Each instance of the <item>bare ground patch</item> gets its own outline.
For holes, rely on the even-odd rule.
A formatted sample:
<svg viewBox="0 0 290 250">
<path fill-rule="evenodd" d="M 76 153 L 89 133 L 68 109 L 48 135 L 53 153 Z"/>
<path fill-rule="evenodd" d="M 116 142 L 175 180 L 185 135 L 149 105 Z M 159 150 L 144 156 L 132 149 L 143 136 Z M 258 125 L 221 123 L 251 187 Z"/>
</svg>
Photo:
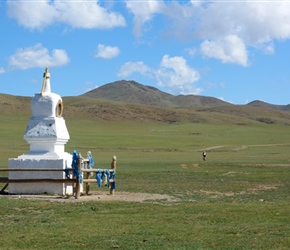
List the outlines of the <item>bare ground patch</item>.
<svg viewBox="0 0 290 250">
<path fill-rule="evenodd" d="M 38 200 L 48 200 L 54 202 L 76 202 L 95 201 L 99 202 L 106 201 L 113 201 L 136 202 L 147 202 L 145 201 L 158 202 L 171 203 L 180 201 L 178 199 L 169 195 L 161 194 L 138 193 L 122 192 L 117 192 L 113 195 L 111 195 L 106 191 L 94 191 L 87 195 L 82 195 L 78 200 L 73 196 L 68 196 L 46 195 L 29 195 L 25 194 L 21 195 L 8 195 L 9 198 L 23 199 Z"/>
<path fill-rule="evenodd" d="M 227 196 L 227 197 L 231 196 L 249 194 L 256 194 L 260 191 L 271 190 L 276 189 L 280 186 L 282 185 L 278 184 L 276 185 L 259 185 L 253 188 L 250 188 L 243 191 L 237 192 L 221 192 L 213 190 L 200 190 L 196 191 L 196 193 L 200 193 L 208 195 L 212 195 L 215 198 L 217 198 L 221 196 Z"/>
<path fill-rule="evenodd" d="M 290 164 L 266 164 L 263 163 L 259 164 L 241 164 L 238 166 L 246 166 L 261 167 L 290 167 Z"/>
<path fill-rule="evenodd" d="M 189 165 L 187 164 L 180 164 L 181 169 L 182 168 L 195 167 L 199 167 L 199 164 L 197 163 L 193 163 Z"/>
</svg>

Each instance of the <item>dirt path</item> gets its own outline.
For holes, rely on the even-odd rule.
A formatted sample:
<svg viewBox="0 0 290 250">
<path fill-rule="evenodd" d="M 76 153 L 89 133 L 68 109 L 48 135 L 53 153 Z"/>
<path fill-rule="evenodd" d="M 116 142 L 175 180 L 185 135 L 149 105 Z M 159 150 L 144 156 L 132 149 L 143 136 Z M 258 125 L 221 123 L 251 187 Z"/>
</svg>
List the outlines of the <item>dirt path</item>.
<svg viewBox="0 0 290 250">
<path fill-rule="evenodd" d="M 260 144 L 246 145 L 242 145 L 239 147 L 235 148 L 235 151 L 245 149 L 249 147 L 263 147 L 280 146 L 285 146 L 290 145 L 289 143 L 286 143 L 282 144 Z M 232 145 L 219 145 L 217 146 L 209 147 L 201 149 L 195 150 L 198 151 L 205 151 L 203 150 L 209 151 L 215 149 L 217 149 L 227 147 L 234 146 Z"/>
<path fill-rule="evenodd" d="M 71 196 L 60 196 L 54 195 L 56 196 L 50 195 L 52 196 L 46 195 L 9 195 L 6 197 L 18 199 L 42 200 L 48 200 L 54 202 L 76 202 L 95 201 L 99 202 L 106 201 L 114 201 L 137 202 L 146 202 L 171 203 L 180 201 L 176 198 L 168 195 L 158 194 L 139 193 L 121 192 L 117 192 L 113 195 L 109 195 L 107 191 L 95 191 L 88 195 L 82 195 L 79 199 L 75 199 L 75 197 Z"/>
</svg>

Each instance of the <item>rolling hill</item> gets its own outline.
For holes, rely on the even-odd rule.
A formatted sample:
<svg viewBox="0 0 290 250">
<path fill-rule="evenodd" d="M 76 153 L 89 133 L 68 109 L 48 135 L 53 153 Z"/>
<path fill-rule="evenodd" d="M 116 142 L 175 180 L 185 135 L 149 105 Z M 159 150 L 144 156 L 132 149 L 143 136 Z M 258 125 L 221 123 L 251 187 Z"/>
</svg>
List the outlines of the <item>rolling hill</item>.
<svg viewBox="0 0 290 250">
<path fill-rule="evenodd" d="M 181 108 L 196 107 L 202 107 L 206 106 L 209 107 L 226 106 L 230 106 L 234 104 L 232 104 L 221 100 L 217 98 L 204 96 L 192 95 L 180 95 L 176 96 L 163 92 L 156 88 L 150 86 L 146 86 L 136 82 L 132 81 L 120 80 L 122 81 L 118 81 L 106 84 L 98 88 L 96 88 L 82 95 L 81 96 L 121 102 L 139 104 L 149 105 L 161 107 Z M 290 111 L 290 105 L 279 105 L 271 104 L 258 100 L 255 100 L 245 105 L 249 106 L 256 107 L 271 109 L 285 111 Z"/>
<path fill-rule="evenodd" d="M 191 95 L 185 96 L 174 96 L 161 91 L 156 88 L 142 85 L 133 81 L 119 81 L 110 83 L 79 96 L 63 97 L 64 107 L 65 105 L 64 114 L 65 119 L 87 119 L 97 121 L 140 122 L 146 121 L 151 122 L 179 123 L 183 122 L 202 123 L 211 123 L 215 124 L 220 123 L 246 125 L 261 123 L 268 124 L 277 124 L 290 125 L 290 105 L 273 105 L 259 101 L 255 101 L 245 105 L 234 105 L 212 97 L 198 96 Z M 30 104 L 31 97 L 25 97 L 0 94 L 0 118 L 11 119 L 16 116 L 27 120 L 31 115 Z"/>
<path fill-rule="evenodd" d="M 134 81 L 127 81 L 123 80 L 107 84 L 100 87 L 92 90 L 82 95 L 82 96 L 87 97 L 98 98 L 108 100 L 112 100 L 129 103 L 149 105 L 161 107 L 182 108 L 186 107 L 209 106 L 221 106 L 232 105 L 219 99 L 211 97 L 200 96 L 194 95 L 180 95 L 176 96 L 163 92 L 156 88 L 149 86 L 145 86 Z"/>
<path fill-rule="evenodd" d="M 290 111 L 290 104 L 286 105 L 278 105 L 270 104 L 262 101 L 256 100 L 254 101 L 253 101 L 247 104 L 249 106 L 265 108 L 273 109 L 278 110 L 286 111 Z"/>
</svg>

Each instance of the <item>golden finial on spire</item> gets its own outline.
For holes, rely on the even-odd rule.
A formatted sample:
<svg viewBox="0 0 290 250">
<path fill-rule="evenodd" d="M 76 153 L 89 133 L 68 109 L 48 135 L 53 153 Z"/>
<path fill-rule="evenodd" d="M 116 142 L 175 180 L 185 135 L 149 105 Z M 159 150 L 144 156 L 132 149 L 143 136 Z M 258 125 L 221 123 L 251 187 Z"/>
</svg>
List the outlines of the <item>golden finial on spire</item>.
<svg viewBox="0 0 290 250">
<path fill-rule="evenodd" d="M 48 68 L 47 66 L 43 75 L 43 83 L 42 87 L 40 95 L 41 93 L 41 95 L 45 92 L 46 88 L 47 79 L 50 78 L 50 74 L 48 70 Z"/>
</svg>

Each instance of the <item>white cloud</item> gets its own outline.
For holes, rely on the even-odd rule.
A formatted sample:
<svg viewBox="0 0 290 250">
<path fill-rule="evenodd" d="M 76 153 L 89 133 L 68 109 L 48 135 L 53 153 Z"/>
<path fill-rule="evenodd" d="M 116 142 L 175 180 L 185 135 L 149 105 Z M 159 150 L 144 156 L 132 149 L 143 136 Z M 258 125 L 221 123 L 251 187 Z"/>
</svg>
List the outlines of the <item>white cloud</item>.
<svg viewBox="0 0 290 250">
<path fill-rule="evenodd" d="M 288 1 L 219 1 L 212 1 L 190 0 L 192 1 L 142 1 L 142 7 L 139 8 L 139 2 L 126 1 L 126 5 L 134 14 L 135 35 L 141 35 L 143 25 L 152 21 L 155 13 L 162 14 L 167 20 L 163 32 L 172 37 L 176 37 L 183 41 L 200 41 L 203 51 L 208 57 L 218 59 L 225 63 L 233 63 L 240 64 L 244 66 L 249 64 L 248 54 L 247 53 L 248 47 L 252 47 L 256 49 L 260 49 L 266 54 L 273 54 L 275 50 L 273 40 L 290 39 L 290 2 Z M 228 49 L 220 43 L 224 41 L 231 47 Z M 216 47 L 219 51 L 215 53 L 210 48 Z M 234 42 L 237 42 L 238 49 L 233 48 Z M 148 4 L 152 2 L 155 4 L 154 8 Z"/>
<path fill-rule="evenodd" d="M 102 44 L 98 44 L 98 50 L 95 56 L 98 58 L 109 59 L 113 58 L 119 55 L 120 51 L 118 47 L 106 46 Z"/>
<path fill-rule="evenodd" d="M 77 28 L 84 28 L 91 29 L 95 28 L 104 29 L 109 29 L 114 27 L 125 26 L 126 24 L 123 16 L 115 12 L 110 12 L 106 9 L 100 6 L 97 1 L 78 1 L 56 0 L 31 1 L 21 0 L 15 1 L 9 0 L 7 3 L 9 16 L 17 20 L 19 24 L 31 29 L 41 29 L 56 22 L 62 22 Z"/>
<path fill-rule="evenodd" d="M 9 57 L 9 64 L 8 68 L 13 69 L 22 69 L 22 70 L 30 68 L 38 67 L 42 68 L 47 67 L 58 67 L 68 63 L 69 62 L 69 58 L 64 50 L 56 49 L 54 49 L 50 56 L 48 49 L 43 47 L 41 44 L 36 44 L 36 45 L 32 47 L 22 48 L 17 49 L 16 53 L 13 55 Z"/>
<path fill-rule="evenodd" d="M 186 48 L 185 51 L 192 57 L 194 57 L 197 53 L 197 49 L 195 48 Z"/>
<path fill-rule="evenodd" d="M 169 57 L 168 55 L 164 55 L 161 61 L 160 66 L 157 70 L 149 67 L 142 62 L 128 62 L 122 66 L 119 72 L 118 77 L 125 78 L 135 73 L 138 73 L 142 75 L 151 77 L 155 78 L 159 86 L 168 88 L 170 93 L 175 94 L 198 94 L 202 92 L 202 89 L 198 88 L 193 84 L 200 79 L 198 71 L 188 66 L 186 60 L 182 57 Z"/>
<path fill-rule="evenodd" d="M 121 14 L 114 12 L 109 12 L 103 7 L 99 6 L 98 1 L 82 1 L 84 2 L 76 1 L 55 1 L 55 5 L 58 10 L 61 14 L 60 20 L 64 22 L 69 24 L 74 27 L 85 28 L 96 28 L 107 29 L 120 26 L 125 26 L 125 20 Z"/>
<path fill-rule="evenodd" d="M 265 1 L 257 2 L 246 1 L 244 2 L 239 1 L 237 2 L 215 2 L 201 9 L 200 14 L 200 22 L 197 28 L 197 33 L 200 38 L 209 39 L 207 38 L 215 39 L 232 34 L 239 36 L 247 45 L 253 45 L 258 43 L 262 43 L 270 41 L 274 39 L 284 39 L 290 37 L 290 3 L 288 2 Z"/>
<path fill-rule="evenodd" d="M 186 60 L 182 57 L 169 57 L 168 55 L 164 55 L 161 62 L 160 67 L 156 72 L 157 77 L 159 86 L 164 86 L 170 89 L 172 93 L 187 94 L 197 94 L 201 92 L 201 89 L 197 89 L 193 84 L 200 79 L 199 73 L 195 69 L 188 67 Z"/>
<path fill-rule="evenodd" d="M 270 55 L 275 53 L 275 50 L 273 44 L 265 46 L 264 46 L 263 50 L 265 54 Z"/>
<path fill-rule="evenodd" d="M 51 4 L 49 0 L 39 1 L 38 2 L 32 1 L 16 1 L 8 0 L 7 3 L 8 11 L 8 15 L 12 18 L 16 19 L 20 25 L 22 25 L 28 28 L 34 29 L 35 28 L 40 29 L 51 24 L 59 18 L 59 14 L 54 5 Z"/>
<path fill-rule="evenodd" d="M 145 23 L 151 21 L 154 15 L 154 14 L 161 13 L 162 13 L 162 10 L 165 6 L 163 2 L 161 1 L 151 1 L 147 0 L 143 1 L 138 1 L 126 0 L 125 3 L 126 3 L 126 7 L 134 14 L 134 35 L 138 37 L 142 35 L 142 27 Z"/>
<path fill-rule="evenodd" d="M 244 66 L 248 66 L 248 57 L 246 48 L 242 40 L 238 37 L 234 35 L 230 35 L 228 36 L 214 41 L 210 41 L 206 40 L 201 44 L 201 49 L 200 47 L 201 54 L 205 56 L 205 57 L 218 59 L 222 61 L 224 63 L 235 63 L 240 64 Z"/>
<path fill-rule="evenodd" d="M 190 3 L 194 6 L 200 6 L 202 2 L 202 0 L 190 0 Z"/>
<path fill-rule="evenodd" d="M 271 41 L 272 42 L 260 44 L 256 45 L 256 48 L 261 49 L 259 50 L 263 51 L 263 53 L 267 55 L 271 55 L 275 53 L 274 43 Z"/>
<path fill-rule="evenodd" d="M 137 62 L 128 62 L 123 65 L 122 66 L 119 71 L 118 76 L 120 78 L 125 78 L 135 73 L 138 73 L 142 75 L 146 75 L 151 74 L 152 70 L 146 65 L 142 62 L 141 61 Z"/>
</svg>

